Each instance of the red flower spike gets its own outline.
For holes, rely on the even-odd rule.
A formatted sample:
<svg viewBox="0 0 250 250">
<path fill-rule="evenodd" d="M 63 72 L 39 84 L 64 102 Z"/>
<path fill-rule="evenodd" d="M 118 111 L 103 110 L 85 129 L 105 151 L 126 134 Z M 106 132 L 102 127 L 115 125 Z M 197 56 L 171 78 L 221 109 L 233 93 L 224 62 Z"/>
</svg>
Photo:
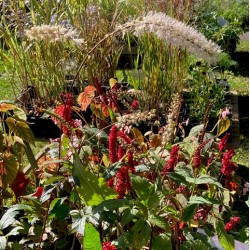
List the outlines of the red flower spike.
<svg viewBox="0 0 250 250">
<path fill-rule="evenodd" d="M 15 179 L 11 185 L 12 186 L 10 186 L 14 193 L 17 198 L 21 196 L 24 192 L 26 188 L 30 181 L 30 179 L 26 177 L 24 173 L 19 171 L 17 174 L 16 178 Z"/>
<path fill-rule="evenodd" d="M 125 153 L 125 152 L 122 146 L 119 146 L 118 151 L 118 160 L 120 160 L 124 157 Z"/>
<path fill-rule="evenodd" d="M 114 177 L 113 177 L 107 181 L 107 183 L 108 187 L 113 188 L 114 186 Z"/>
<path fill-rule="evenodd" d="M 128 173 L 128 168 L 126 166 L 122 166 L 120 170 L 117 173 L 116 178 L 117 176 L 116 190 L 118 194 L 117 200 L 118 199 L 122 199 L 131 188 L 131 185 Z"/>
<path fill-rule="evenodd" d="M 163 169 L 162 173 L 160 174 L 164 175 L 169 172 L 173 171 L 176 164 L 177 164 L 178 158 L 179 154 L 178 156 L 179 147 L 178 145 L 174 145 L 171 150 L 170 155 L 170 157 L 165 166 Z"/>
<path fill-rule="evenodd" d="M 223 151 L 225 149 L 227 141 L 228 141 L 230 134 L 231 133 L 226 133 L 220 141 L 218 145 L 218 149 L 221 151 Z"/>
<path fill-rule="evenodd" d="M 133 154 L 131 150 L 128 150 L 127 154 L 128 160 L 129 171 L 132 173 L 135 173 L 135 164 L 133 158 Z"/>
<path fill-rule="evenodd" d="M 129 138 L 123 131 L 119 131 L 118 134 L 119 137 L 123 139 L 124 142 L 128 144 L 132 144 L 132 139 Z"/>
<path fill-rule="evenodd" d="M 109 138 L 109 154 L 110 162 L 113 163 L 117 162 L 118 161 L 117 148 L 117 140 L 118 128 L 114 125 L 113 125 L 110 131 Z"/>
<path fill-rule="evenodd" d="M 116 250 L 116 248 L 113 244 L 112 246 L 112 243 L 108 241 L 109 242 L 104 242 L 102 245 L 102 249 L 105 250 Z"/>
<path fill-rule="evenodd" d="M 198 168 L 201 164 L 202 163 L 201 160 L 201 151 L 206 144 L 210 141 L 210 139 L 206 139 L 208 140 L 203 141 L 198 147 L 195 152 L 193 158 L 193 166 L 194 168 Z"/>
<path fill-rule="evenodd" d="M 240 222 L 240 217 L 233 217 L 230 221 L 226 223 L 225 228 L 226 231 L 229 231 L 234 229 L 236 225 Z"/>
<path fill-rule="evenodd" d="M 221 170 L 222 174 L 228 177 L 229 177 L 234 170 L 236 170 L 237 166 L 237 164 L 231 161 L 231 160 L 235 154 L 235 151 L 232 149 L 228 150 L 228 151 L 224 153 L 222 160 L 222 166 Z"/>
</svg>

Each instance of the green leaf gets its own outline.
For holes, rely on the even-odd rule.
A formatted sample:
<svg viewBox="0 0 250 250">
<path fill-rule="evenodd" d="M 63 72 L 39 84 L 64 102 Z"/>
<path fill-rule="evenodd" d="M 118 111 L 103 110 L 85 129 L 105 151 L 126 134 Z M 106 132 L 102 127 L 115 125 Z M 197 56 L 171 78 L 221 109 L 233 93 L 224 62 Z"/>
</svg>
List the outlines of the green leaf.
<svg viewBox="0 0 250 250">
<path fill-rule="evenodd" d="M 12 117 L 8 117 L 6 120 L 6 122 L 11 132 L 15 133 L 18 136 L 29 143 L 33 145 L 35 145 L 35 139 L 33 134 L 30 128 L 26 122 L 18 119 L 16 119 Z"/>
<path fill-rule="evenodd" d="M 115 163 L 114 163 L 108 168 L 104 171 L 102 176 L 104 176 L 102 177 L 106 179 L 104 180 L 108 180 L 110 179 L 114 176 L 116 175 L 116 174 L 119 170 L 124 164 L 123 162 L 117 162 Z"/>
<path fill-rule="evenodd" d="M 219 220 L 218 220 L 216 224 L 216 232 L 220 243 L 224 250 L 234 250 L 234 240 L 233 236 L 228 234 L 225 230 L 224 227 L 225 227 L 223 222 Z"/>
<path fill-rule="evenodd" d="M 102 249 L 99 232 L 96 229 L 92 224 L 88 223 L 86 223 L 85 228 L 85 232 L 83 240 L 83 249 L 90 250 L 102 250 Z"/>
<path fill-rule="evenodd" d="M 105 200 L 113 199 L 117 197 L 117 193 L 115 191 L 108 187 L 106 183 L 104 178 L 99 178 L 87 169 L 87 167 L 82 164 L 77 154 L 74 154 L 73 172 L 73 176 L 74 180 L 77 185 L 76 188 L 78 192 L 80 197 L 84 202 L 87 205 L 92 206 L 96 206 L 98 205 Z"/>
<path fill-rule="evenodd" d="M 153 238 L 152 245 L 152 250 L 155 250 L 172 249 L 172 246 L 171 235 L 167 234 L 163 233 L 165 234 L 160 234 L 157 236 Z"/>
<path fill-rule="evenodd" d="M 57 220 L 63 221 L 68 215 L 70 210 L 69 205 L 63 203 L 63 200 L 65 199 L 56 198 L 51 202 L 49 216 L 48 216 L 50 219 L 55 218 L 59 219 Z"/>
<path fill-rule="evenodd" d="M 133 187 L 139 199 L 143 201 L 147 201 L 151 195 L 153 195 L 155 192 L 154 185 L 149 182 L 146 178 L 143 178 L 139 176 L 132 176 L 132 179 L 131 177 Z"/>
<path fill-rule="evenodd" d="M 167 233 L 171 233 L 171 231 L 169 225 L 166 220 L 165 218 L 161 217 L 158 215 L 154 214 L 150 214 L 148 220 L 151 224 L 165 230 Z"/>
<path fill-rule="evenodd" d="M 207 199 L 204 198 L 200 196 L 192 196 L 189 201 L 189 204 L 213 204 L 212 202 Z"/>
<path fill-rule="evenodd" d="M 123 208 L 130 207 L 131 205 L 131 201 L 127 199 L 112 199 L 104 201 L 96 207 L 93 211 L 95 213 L 96 213 L 100 212 L 104 210 L 108 210 L 112 211 L 116 209 L 121 207 Z"/>
<path fill-rule="evenodd" d="M 220 119 L 218 123 L 217 132 L 217 136 L 219 136 L 228 130 L 231 124 L 230 121 L 231 120 L 227 117 Z"/>
<path fill-rule="evenodd" d="M 7 246 L 7 240 L 5 236 L 0 236 L 0 250 L 5 250 Z"/>
<path fill-rule="evenodd" d="M 132 244 L 135 249 L 140 249 L 144 246 L 146 245 L 150 238 L 151 232 L 151 228 L 148 222 L 143 219 L 138 219 L 135 224 L 131 229 L 129 234 L 132 236 Z"/>
<path fill-rule="evenodd" d="M 193 217 L 193 216 L 196 212 L 197 206 L 197 204 L 193 204 L 186 206 L 182 214 L 182 219 L 185 223 L 186 222 L 190 221 Z"/>
</svg>

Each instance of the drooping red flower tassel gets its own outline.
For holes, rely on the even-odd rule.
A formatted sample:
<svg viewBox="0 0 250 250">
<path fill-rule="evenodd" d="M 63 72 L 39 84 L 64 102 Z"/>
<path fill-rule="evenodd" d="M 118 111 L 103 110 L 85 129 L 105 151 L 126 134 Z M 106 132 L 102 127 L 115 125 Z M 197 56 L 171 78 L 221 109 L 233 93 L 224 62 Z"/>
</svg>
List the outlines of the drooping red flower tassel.
<svg viewBox="0 0 250 250">
<path fill-rule="evenodd" d="M 109 138 L 109 154 L 110 162 L 113 163 L 117 162 L 118 161 L 117 148 L 117 139 L 118 129 L 116 125 L 113 125 L 110 131 Z"/>
<path fill-rule="evenodd" d="M 228 150 L 228 151 L 224 153 L 222 160 L 222 166 L 221 170 L 222 174 L 228 177 L 229 177 L 232 172 L 232 171 L 236 170 L 237 166 L 237 164 L 231 161 L 231 160 L 235 154 L 235 151 L 232 149 Z"/>
<path fill-rule="evenodd" d="M 210 165 L 214 160 L 215 156 L 214 152 L 212 152 L 212 153 L 208 160 L 207 165 Z"/>
<path fill-rule="evenodd" d="M 236 225 L 240 222 L 240 217 L 233 217 L 230 221 L 226 223 L 225 228 L 226 231 L 229 231 L 234 229 Z"/>
<path fill-rule="evenodd" d="M 112 243 L 108 241 L 109 242 L 104 242 L 102 245 L 102 249 L 105 250 L 116 250 L 116 248 L 113 244 L 112 246 Z"/>
<path fill-rule="evenodd" d="M 228 141 L 230 134 L 231 133 L 226 133 L 220 141 L 218 145 L 219 152 L 220 151 L 221 151 L 225 149 L 227 141 Z"/>
<path fill-rule="evenodd" d="M 165 166 L 163 169 L 162 173 L 160 174 L 164 175 L 169 172 L 173 171 L 176 164 L 177 164 L 178 160 L 178 155 L 179 157 L 178 150 L 179 152 L 179 147 L 178 145 L 174 145 L 171 150 L 170 155 L 170 157 Z"/>
</svg>

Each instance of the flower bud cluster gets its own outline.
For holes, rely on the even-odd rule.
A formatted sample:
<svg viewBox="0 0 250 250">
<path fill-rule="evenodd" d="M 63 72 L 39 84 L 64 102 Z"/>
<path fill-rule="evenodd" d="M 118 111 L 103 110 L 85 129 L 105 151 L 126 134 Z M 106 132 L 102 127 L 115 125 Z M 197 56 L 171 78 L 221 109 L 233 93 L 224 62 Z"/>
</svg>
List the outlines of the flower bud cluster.
<svg viewBox="0 0 250 250">
<path fill-rule="evenodd" d="M 78 35 L 76 31 L 72 29 L 68 29 L 62 26 L 58 25 L 43 25 L 45 24 L 41 25 L 34 26 L 27 30 L 25 30 L 25 35 L 31 40 L 43 40 L 48 43 L 53 42 L 69 40 L 71 40 L 76 43 L 75 44 L 79 45 L 84 43 L 83 39 L 76 38 L 78 37 Z"/>
<path fill-rule="evenodd" d="M 117 117 L 117 121 L 122 125 L 129 125 L 133 124 L 138 125 L 141 123 L 145 123 L 150 122 L 156 118 L 156 110 L 149 110 L 151 111 L 138 112 L 140 111 L 129 114 L 126 114 L 120 117 Z"/>
<path fill-rule="evenodd" d="M 166 143 L 173 142 L 175 135 L 176 130 L 176 126 L 178 122 L 178 118 L 179 110 L 181 103 L 181 99 L 179 94 L 175 94 L 172 99 L 172 101 L 171 105 L 169 109 L 169 112 L 167 116 L 167 125 L 162 128 L 162 145 L 165 145 Z"/>
</svg>

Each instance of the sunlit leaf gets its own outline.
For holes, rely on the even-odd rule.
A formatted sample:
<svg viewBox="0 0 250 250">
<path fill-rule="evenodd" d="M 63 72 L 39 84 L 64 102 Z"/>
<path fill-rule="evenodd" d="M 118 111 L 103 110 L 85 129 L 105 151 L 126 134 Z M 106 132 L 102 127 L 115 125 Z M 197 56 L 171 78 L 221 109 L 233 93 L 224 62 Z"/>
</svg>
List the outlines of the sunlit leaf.
<svg viewBox="0 0 250 250">
<path fill-rule="evenodd" d="M 102 249 L 99 232 L 97 230 L 92 224 L 88 223 L 86 223 L 85 228 L 85 232 L 83 240 L 83 249 L 94 250 L 102 250 Z"/>
<path fill-rule="evenodd" d="M 96 176 L 82 164 L 77 154 L 74 154 L 74 160 L 73 177 L 75 182 L 77 186 L 76 187 L 80 197 L 84 202 L 86 205 L 95 206 L 93 205 L 98 205 L 105 200 L 113 199 L 117 197 L 117 193 L 115 191 L 108 187 L 104 178 L 99 178 Z"/>
<path fill-rule="evenodd" d="M 16 106 L 12 104 L 2 103 L 0 103 L 0 112 L 6 112 L 12 110 L 16 108 Z"/>
<path fill-rule="evenodd" d="M 80 93 L 80 94 L 77 99 L 78 104 L 80 105 L 82 110 L 85 111 L 86 111 L 87 108 L 91 102 L 95 95 L 96 88 L 94 86 L 90 85 L 89 85 L 85 87 L 84 92 Z"/>
<path fill-rule="evenodd" d="M 218 220 L 216 223 L 216 232 L 220 243 L 224 250 L 234 250 L 234 240 L 233 236 L 228 234 L 225 230 L 224 227 L 224 223 L 222 221 Z"/>
<path fill-rule="evenodd" d="M 117 84 L 117 80 L 113 78 L 112 77 L 109 81 L 109 86 L 110 84 L 111 89 Z"/>
</svg>

